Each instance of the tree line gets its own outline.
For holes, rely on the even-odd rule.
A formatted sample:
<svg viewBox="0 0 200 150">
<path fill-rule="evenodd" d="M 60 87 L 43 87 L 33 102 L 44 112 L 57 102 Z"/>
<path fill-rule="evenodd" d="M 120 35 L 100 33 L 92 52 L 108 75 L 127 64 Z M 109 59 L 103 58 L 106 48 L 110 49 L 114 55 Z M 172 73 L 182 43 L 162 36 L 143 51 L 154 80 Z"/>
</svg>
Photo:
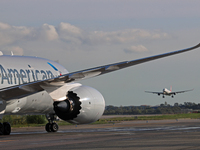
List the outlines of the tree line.
<svg viewBox="0 0 200 150">
<path fill-rule="evenodd" d="M 118 106 L 120 107 L 110 105 L 105 107 L 104 115 L 124 115 L 141 114 L 172 114 L 185 113 L 192 112 L 195 110 L 200 110 L 200 104 L 196 104 L 191 102 L 184 102 L 184 104 L 180 104 L 176 103 L 172 106 L 172 105 L 167 104 L 167 102 L 163 103 L 165 104 L 161 104 L 158 106 L 149 106 L 145 105 L 139 106 Z"/>
</svg>

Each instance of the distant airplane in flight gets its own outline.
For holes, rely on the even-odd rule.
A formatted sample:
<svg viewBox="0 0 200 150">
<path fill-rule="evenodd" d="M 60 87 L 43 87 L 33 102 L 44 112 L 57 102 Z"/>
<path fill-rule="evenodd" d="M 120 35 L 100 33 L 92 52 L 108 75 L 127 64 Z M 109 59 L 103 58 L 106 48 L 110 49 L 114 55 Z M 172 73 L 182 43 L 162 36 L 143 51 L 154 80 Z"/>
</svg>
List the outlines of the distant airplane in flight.
<svg viewBox="0 0 200 150">
<path fill-rule="evenodd" d="M 163 95 L 163 98 L 165 98 L 165 96 L 164 95 L 171 96 L 173 99 L 174 95 L 175 95 L 179 93 L 183 93 L 186 92 L 194 90 L 193 89 L 181 91 L 172 92 L 172 88 L 171 86 L 169 91 L 166 87 L 165 89 L 164 87 L 163 92 L 156 92 L 146 91 L 144 92 L 156 94 L 159 96 L 159 95 Z"/>
</svg>

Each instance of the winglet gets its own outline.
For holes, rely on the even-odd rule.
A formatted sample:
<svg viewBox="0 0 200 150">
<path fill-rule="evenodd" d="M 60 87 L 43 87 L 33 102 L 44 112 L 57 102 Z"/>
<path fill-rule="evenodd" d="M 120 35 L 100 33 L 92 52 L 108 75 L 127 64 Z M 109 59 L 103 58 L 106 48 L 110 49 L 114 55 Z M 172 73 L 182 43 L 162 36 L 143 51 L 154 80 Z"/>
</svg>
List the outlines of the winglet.
<svg viewBox="0 0 200 150">
<path fill-rule="evenodd" d="M 200 43 L 195 46 L 193 47 L 196 48 L 200 47 Z"/>
</svg>

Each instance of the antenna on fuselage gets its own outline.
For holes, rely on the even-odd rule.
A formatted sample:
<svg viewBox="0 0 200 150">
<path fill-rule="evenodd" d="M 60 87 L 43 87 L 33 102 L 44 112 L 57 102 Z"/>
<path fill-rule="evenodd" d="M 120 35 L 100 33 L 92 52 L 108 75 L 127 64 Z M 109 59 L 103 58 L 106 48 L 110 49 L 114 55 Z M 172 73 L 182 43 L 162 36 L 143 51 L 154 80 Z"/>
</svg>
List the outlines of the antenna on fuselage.
<svg viewBox="0 0 200 150">
<path fill-rule="evenodd" d="M 0 56 L 4 55 L 3 54 L 2 50 L 1 52 L 0 50 Z"/>
</svg>

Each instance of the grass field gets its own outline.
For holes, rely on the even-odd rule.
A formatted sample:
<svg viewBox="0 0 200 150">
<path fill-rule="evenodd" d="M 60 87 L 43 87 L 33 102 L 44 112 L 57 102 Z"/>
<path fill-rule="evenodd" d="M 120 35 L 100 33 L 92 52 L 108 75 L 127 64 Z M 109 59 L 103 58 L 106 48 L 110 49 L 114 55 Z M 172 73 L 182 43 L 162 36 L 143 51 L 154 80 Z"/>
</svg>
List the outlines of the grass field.
<svg viewBox="0 0 200 150">
<path fill-rule="evenodd" d="M 133 115 L 122 117 L 124 116 L 117 117 L 117 115 L 113 116 L 114 117 L 104 119 L 100 119 L 92 124 L 106 124 L 113 123 L 117 122 L 126 121 L 148 120 L 158 120 L 175 119 L 200 119 L 200 113 L 191 113 L 187 114 L 174 114 L 158 115 L 150 115 L 146 116 L 140 115 L 136 116 L 135 114 L 133 117 Z M 46 123 L 44 124 L 27 124 L 21 125 L 23 124 L 16 125 L 11 126 L 13 127 L 28 127 L 45 126 L 46 124 Z M 71 125 L 71 124 L 65 121 L 59 120 L 61 121 L 57 121 L 57 123 L 59 126 L 66 125 Z"/>
</svg>

